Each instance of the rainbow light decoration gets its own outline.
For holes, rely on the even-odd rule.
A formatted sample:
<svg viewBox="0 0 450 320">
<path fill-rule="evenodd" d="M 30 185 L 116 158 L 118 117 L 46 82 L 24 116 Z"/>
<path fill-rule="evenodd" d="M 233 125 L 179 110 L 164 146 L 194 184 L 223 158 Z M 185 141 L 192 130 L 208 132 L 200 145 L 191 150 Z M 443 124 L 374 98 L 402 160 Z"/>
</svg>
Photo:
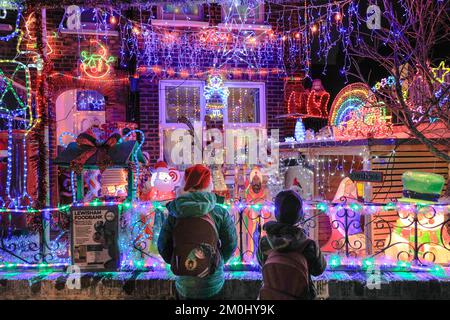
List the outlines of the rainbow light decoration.
<svg viewBox="0 0 450 320">
<path fill-rule="evenodd" d="M 348 85 L 341 90 L 336 97 L 331 107 L 329 121 L 329 125 L 338 126 L 350 119 L 351 113 L 363 107 L 369 100 L 371 96 L 370 93 L 370 88 L 365 84 L 361 82 L 359 82 Z"/>
</svg>

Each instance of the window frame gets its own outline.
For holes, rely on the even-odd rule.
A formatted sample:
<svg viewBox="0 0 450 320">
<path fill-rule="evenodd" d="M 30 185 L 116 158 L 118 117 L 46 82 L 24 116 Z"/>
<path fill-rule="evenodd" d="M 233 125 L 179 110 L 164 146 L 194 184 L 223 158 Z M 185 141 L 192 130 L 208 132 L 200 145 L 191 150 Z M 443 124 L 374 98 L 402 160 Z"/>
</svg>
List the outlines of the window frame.
<svg viewBox="0 0 450 320">
<path fill-rule="evenodd" d="M 258 4 L 258 8 L 257 9 L 260 16 L 258 19 L 254 19 L 254 21 L 248 21 L 247 20 L 246 25 L 264 25 L 266 20 L 265 13 L 265 3 L 261 2 L 263 3 Z M 226 5 L 222 4 L 221 7 L 221 21 L 222 23 L 226 23 L 225 18 L 227 14 L 227 8 L 229 12 L 229 8 L 234 5 Z"/>
<path fill-rule="evenodd" d="M 205 108 L 206 102 L 203 94 L 204 90 L 205 82 L 201 80 L 189 80 L 169 79 L 159 80 L 159 87 L 158 85 L 159 95 L 159 121 L 160 127 L 164 127 L 166 129 L 187 128 L 186 124 L 178 123 L 174 123 L 166 122 L 166 101 L 165 88 L 170 86 L 187 87 L 199 87 L 200 107 L 200 117 L 199 121 L 202 123 L 205 115 Z"/>
<path fill-rule="evenodd" d="M 198 87 L 200 95 L 200 121 L 203 128 L 205 125 L 206 106 L 207 104 L 204 95 L 204 88 L 206 85 L 206 81 L 200 80 L 166 79 L 160 80 L 158 85 L 159 111 L 159 126 L 158 130 L 159 136 L 159 142 L 160 150 L 159 155 L 162 160 L 164 153 L 164 130 L 188 129 L 187 125 L 183 123 L 171 123 L 166 122 L 166 101 L 165 88 L 169 86 L 192 87 Z M 266 106 L 266 93 L 265 82 L 243 81 L 225 81 L 224 86 L 228 88 L 255 88 L 259 89 L 260 96 L 259 103 L 259 122 L 251 123 L 228 123 L 228 109 L 223 108 L 223 129 L 244 129 L 248 128 L 263 129 L 267 129 Z M 204 141 L 204 137 L 202 137 L 202 141 Z"/>
<path fill-rule="evenodd" d="M 183 87 L 181 86 L 195 87 L 199 87 L 200 107 L 200 121 L 203 125 L 205 114 L 205 108 L 206 102 L 203 93 L 204 91 L 205 81 L 199 80 L 168 79 L 161 79 L 158 84 L 158 92 L 159 114 L 159 126 L 158 130 L 159 138 L 159 156 L 162 160 L 164 156 L 164 130 L 188 129 L 187 125 L 183 123 L 174 123 L 166 122 L 166 114 L 167 110 L 166 105 L 166 99 L 165 88 L 169 86 L 176 86 Z"/>
<path fill-rule="evenodd" d="M 163 8 L 164 4 L 159 4 L 157 7 L 157 18 L 158 20 L 169 21 L 184 21 L 203 22 L 204 20 L 204 10 L 202 4 L 198 3 L 194 3 L 191 5 L 195 5 L 197 7 L 198 11 L 197 15 L 193 14 L 175 13 L 164 13 Z M 177 6 L 177 3 L 167 3 L 167 4 L 175 6 Z M 184 4 L 178 4 L 179 8 L 180 7 Z"/>
<path fill-rule="evenodd" d="M 228 88 L 255 88 L 259 89 L 260 96 L 258 109 L 259 107 L 259 122 L 249 123 L 234 123 L 228 121 L 228 109 L 223 111 L 223 124 L 225 129 L 229 129 L 249 128 L 266 128 L 266 105 L 265 84 L 264 82 L 242 81 L 227 81 L 223 84 Z"/>
</svg>

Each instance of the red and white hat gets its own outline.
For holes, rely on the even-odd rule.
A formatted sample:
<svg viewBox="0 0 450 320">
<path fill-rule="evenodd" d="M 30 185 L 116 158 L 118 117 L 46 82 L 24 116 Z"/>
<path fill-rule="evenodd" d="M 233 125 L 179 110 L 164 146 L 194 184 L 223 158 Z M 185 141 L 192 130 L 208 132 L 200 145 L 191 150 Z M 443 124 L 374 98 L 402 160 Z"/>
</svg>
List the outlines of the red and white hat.
<svg viewBox="0 0 450 320">
<path fill-rule="evenodd" d="M 166 163 L 163 161 L 159 161 L 154 165 L 154 169 L 157 171 L 168 171 L 168 167 Z"/>
</svg>

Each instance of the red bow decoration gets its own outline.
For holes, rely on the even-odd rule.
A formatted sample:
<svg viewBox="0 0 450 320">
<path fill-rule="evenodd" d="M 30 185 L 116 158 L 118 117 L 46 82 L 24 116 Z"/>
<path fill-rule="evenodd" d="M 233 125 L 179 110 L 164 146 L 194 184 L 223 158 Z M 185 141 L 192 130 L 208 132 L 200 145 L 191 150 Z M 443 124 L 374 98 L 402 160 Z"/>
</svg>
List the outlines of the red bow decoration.
<svg viewBox="0 0 450 320">
<path fill-rule="evenodd" d="M 101 141 L 97 140 L 97 137 L 93 131 L 89 129 L 78 136 L 76 140 L 78 146 L 83 152 L 76 158 L 71 161 L 70 166 L 71 170 L 75 171 L 77 174 L 81 174 L 83 167 L 87 160 L 97 153 L 97 162 L 96 164 L 99 168 L 101 173 L 107 168 L 113 165 L 112 159 L 110 157 L 108 153 L 109 149 L 115 146 L 121 138 L 120 134 L 116 133 L 113 134 L 106 139 L 106 141 Z"/>
</svg>

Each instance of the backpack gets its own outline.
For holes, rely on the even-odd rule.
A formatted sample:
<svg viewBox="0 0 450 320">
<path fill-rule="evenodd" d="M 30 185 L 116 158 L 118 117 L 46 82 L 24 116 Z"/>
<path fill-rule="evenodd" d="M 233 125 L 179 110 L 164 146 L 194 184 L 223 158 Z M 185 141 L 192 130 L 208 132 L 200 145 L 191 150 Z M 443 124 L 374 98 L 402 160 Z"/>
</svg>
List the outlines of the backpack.
<svg viewBox="0 0 450 320">
<path fill-rule="evenodd" d="M 312 282 L 309 274 L 307 261 L 305 257 L 300 251 L 280 252 L 273 249 L 269 252 L 268 257 L 262 269 L 263 279 L 263 285 L 260 291 L 260 300 L 292 300 L 311 299 L 311 294 L 315 293 L 310 291 Z"/>
<path fill-rule="evenodd" d="M 214 273 L 220 262 L 221 257 L 219 250 L 220 244 L 217 229 L 214 222 L 209 214 L 199 217 L 177 218 L 173 231 L 173 252 L 171 260 L 171 269 L 174 275 L 181 276 L 186 276 L 205 277 Z"/>
</svg>

